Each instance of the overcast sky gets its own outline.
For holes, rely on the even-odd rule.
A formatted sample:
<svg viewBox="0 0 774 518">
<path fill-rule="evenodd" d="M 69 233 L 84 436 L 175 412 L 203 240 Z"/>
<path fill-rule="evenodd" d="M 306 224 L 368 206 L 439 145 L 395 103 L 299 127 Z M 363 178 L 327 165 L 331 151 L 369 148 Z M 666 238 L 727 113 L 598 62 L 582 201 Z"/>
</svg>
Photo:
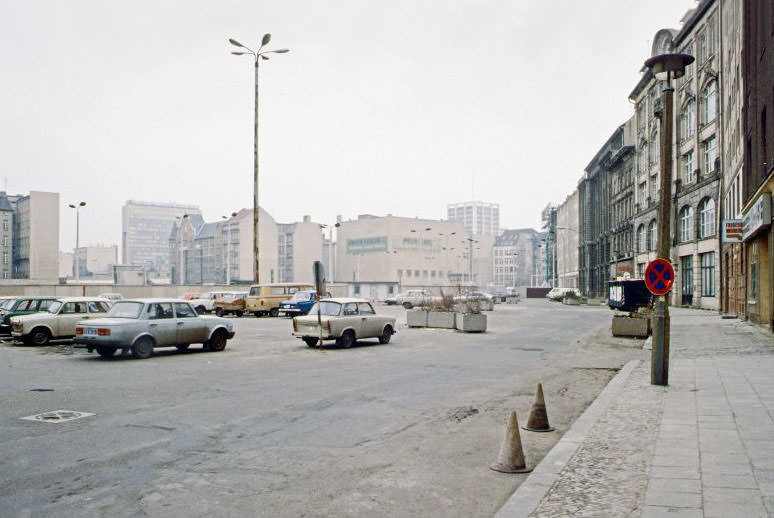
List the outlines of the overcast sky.
<svg viewBox="0 0 774 518">
<path fill-rule="evenodd" d="M 615 128 L 633 114 L 627 96 L 635 85 L 651 39 L 659 28 L 675 27 L 695 0 L 348 0 L 174 1 L 0 0 L 0 182 L 12 193 L 41 190 L 61 193 L 61 250 L 73 249 L 76 218 L 66 203 L 87 201 L 81 224 L 81 245 L 120 243 L 121 207 L 127 199 L 198 204 L 209 221 L 252 204 L 253 68 L 250 58 L 230 56 L 229 36 L 253 46 L 265 31 L 273 34 L 272 48 L 289 47 L 291 52 L 261 63 L 261 204 L 280 222 L 294 222 L 307 213 L 322 224 L 363 213 L 445 218 L 446 203 L 477 199 L 500 204 L 503 228 L 539 226 L 539 211 L 549 202 L 559 202 L 574 189 L 586 165 Z"/>
</svg>

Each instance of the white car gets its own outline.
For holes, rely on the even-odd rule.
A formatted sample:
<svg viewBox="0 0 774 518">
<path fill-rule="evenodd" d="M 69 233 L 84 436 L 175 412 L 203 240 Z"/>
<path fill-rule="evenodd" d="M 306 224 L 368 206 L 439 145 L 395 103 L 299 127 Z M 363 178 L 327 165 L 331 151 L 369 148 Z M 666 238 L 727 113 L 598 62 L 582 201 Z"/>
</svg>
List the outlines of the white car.
<svg viewBox="0 0 774 518">
<path fill-rule="evenodd" d="M 396 330 L 396 317 L 377 315 L 370 302 L 364 299 L 350 298 L 332 298 L 316 303 L 305 316 L 298 316 L 293 318 L 293 335 L 301 339 L 310 347 L 318 346 L 321 336 L 324 340 L 335 340 L 337 345 L 344 348 L 351 347 L 358 339 L 377 338 L 380 344 L 387 344 Z"/>
<path fill-rule="evenodd" d="M 198 298 L 192 299 L 188 301 L 196 310 L 200 314 L 214 312 L 214 303 L 217 298 L 222 298 L 231 292 L 206 292 L 201 294 Z"/>
<path fill-rule="evenodd" d="M 580 298 L 580 291 L 575 288 L 560 288 L 553 288 L 545 295 L 549 300 L 558 301 L 562 301 L 565 295 L 569 293 L 573 293 Z"/>
<path fill-rule="evenodd" d="M 102 293 L 97 295 L 97 297 L 102 298 L 108 299 L 110 301 L 114 303 L 115 302 L 123 299 L 123 298 L 122 294 L 118 293 Z"/>
<path fill-rule="evenodd" d="M 11 317 L 11 333 L 13 337 L 31 345 L 46 345 L 51 339 L 68 338 L 76 336 L 76 324 L 80 321 L 87 319 L 102 317 L 109 311 L 111 304 L 107 299 L 95 297 L 64 297 L 52 302 L 47 311 L 38 313 Z"/>
</svg>

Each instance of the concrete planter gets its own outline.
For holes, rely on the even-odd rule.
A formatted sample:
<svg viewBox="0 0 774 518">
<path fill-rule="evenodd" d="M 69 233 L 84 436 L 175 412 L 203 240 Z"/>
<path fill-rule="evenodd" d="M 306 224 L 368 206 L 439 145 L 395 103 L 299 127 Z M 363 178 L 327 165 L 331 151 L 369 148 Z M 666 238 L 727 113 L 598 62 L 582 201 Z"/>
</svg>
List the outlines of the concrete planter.
<svg viewBox="0 0 774 518">
<path fill-rule="evenodd" d="M 428 311 L 417 309 L 413 310 L 407 310 L 406 314 L 408 327 L 427 327 L 428 323 Z"/>
<path fill-rule="evenodd" d="M 516 304 L 521 300 L 517 297 L 507 297 L 505 301 L 506 304 Z"/>
<path fill-rule="evenodd" d="M 437 311 L 427 312 L 427 327 L 436 328 L 455 329 L 455 313 L 446 311 L 447 312 Z"/>
<path fill-rule="evenodd" d="M 485 314 L 477 313 L 479 314 L 467 313 L 455 313 L 456 327 L 459 330 L 465 332 L 485 332 L 487 325 L 487 318 Z"/>
<path fill-rule="evenodd" d="M 577 298 L 568 297 L 564 297 L 563 302 L 563 304 L 568 305 L 580 305 L 581 301 Z"/>
<path fill-rule="evenodd" d="M 649 319 L 645 318 L 632 317 L 624 315 L 614 315 L 612 322 L 612 336 L 635 337 L 645 338 L 648 336 L 649 326 Z"/>
</svg>

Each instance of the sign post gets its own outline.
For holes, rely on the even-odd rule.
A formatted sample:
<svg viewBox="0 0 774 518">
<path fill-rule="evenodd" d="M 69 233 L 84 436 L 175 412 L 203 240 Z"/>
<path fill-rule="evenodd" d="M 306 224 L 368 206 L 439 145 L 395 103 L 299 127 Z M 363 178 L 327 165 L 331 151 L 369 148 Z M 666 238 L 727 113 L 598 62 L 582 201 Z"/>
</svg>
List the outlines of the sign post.
<svg viewBox="0 0 774 518">
<path fill-rule="evenodd" d="M 673 285 L 675 277 L 674 270 L 670 262 L 662 258 L 658 258 L 648 264 L 645 273 L 645 282 L 649 291 L 658 297 L 654 313 L 653 340 L 651 355 L 651 383 L 658 385 L 668 385 L 669 355 L 670 348 L 669 337 L 669 317 L 666 298 Z"/>
<path fill-rule="evenodd" d="M 319 332 L 319 340 L 318 345 L 321 349 L 323 346 L 323 333 L 321 319 L 321 300 L 325 290 L 325 277 L 323 264 L 319 261 L 314 261 L 313 266 L 313 270 L 316 292 L 318 324 Z"/>
</svg>

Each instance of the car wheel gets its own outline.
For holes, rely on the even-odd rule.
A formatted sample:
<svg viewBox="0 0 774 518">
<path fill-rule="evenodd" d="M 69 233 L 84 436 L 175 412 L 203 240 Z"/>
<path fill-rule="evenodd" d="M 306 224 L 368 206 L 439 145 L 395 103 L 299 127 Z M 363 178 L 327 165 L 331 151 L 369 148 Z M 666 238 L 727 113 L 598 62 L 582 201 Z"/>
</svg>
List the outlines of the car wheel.
<svg viewBox="0 0 774 518">
<path fill-rule="evenodd" d="M 404 308 L 408 310 L 413 308 L 413 304 L 409 302 L 404 302 L 402 305 Z"/>
<path fill-rule="evenodd" d="M 189 348 L 190 344 L 177 344 L 175 347 L 180 351 L 185 351 Z"/>
<path fill-rule="evenodd" d="M 37 346 L 41 346 L 45 345 L 49 342 L 51 338 L 51 334 L 47 329 L 43 328 L 36 328 L 30 333 L 29 338 L 29 342 L 33 345 Z"/>
<path fill-rule="evenodd" d="M 103 358 L 110 358 L 114 356 L 116 352 L 115 348 L 101 346 L 97 346 L 96 349 L 97 353 Z"/>
<path fill-rule="evenodd" d="M 392 327 L 388 325 L 384 329 L 382 334 L 378 339 L 380 344 L 388 344 L 390 341 L 393 331 Z"/>
<path fill-rule="evenodd" d="M 257 311 L 253 312 L 253 313 L 256 318 L 260 318 L 262 316 L 261 312 Z"/>
<path fill-rule="evenodd" d="M 218 308 L 215 310 L 216 316 L 221 317 L 222 317 L 224 312 L 223 311 L 221 308 Z"/>
<path fill-rule="evenodd" d="M 279 314 L 279 309 L 277 308 L 272 308 L 269 313 L 270 316 L 273 317 L 277 317 Z"/>
<path fill-rule="evenodd" d="M 205 349 L 212 352 L 222 351 L 226 346 L 227 342 L 227 338 L 225 332 L 221 331 L 217 331 L 209 341 L 205 345 Z"/>
<path fill-rule="evenodd" d="M 202 305 L 200 305 L 195 308 L 198 314 L 204 314 L 207 312 L 205 307 Z"/>
<path fill-rule="evenodd" d="M 146 337 L 144 337 L 137 340 L 131 347 L 132 354 L 134 358 L 139 359 L 147 359 L 152 355 L 153 351 L 153 343 L 151 339 Z"/>
<path fill-rule="evenodd" d="M 306 336 L 307 337 L 303 337 L 303 341 L 305 342 L 307 346 L 312 347 L 316 346 L 319 342 L 319 338 Z"/>
<path fill-rule="evenodd" d="M 355 336 L 354 331 L 348 330 L 343 333 L 341 337 L 337 339 L 337 345 L 343 348 L 350 348 L 355 342 Z"/>
<path fill-rule="evenodd" d="M 243 311 L 236 311 L 235 313 L 236 317 L 242 317 L 244 313 Z"/>
</svg>

